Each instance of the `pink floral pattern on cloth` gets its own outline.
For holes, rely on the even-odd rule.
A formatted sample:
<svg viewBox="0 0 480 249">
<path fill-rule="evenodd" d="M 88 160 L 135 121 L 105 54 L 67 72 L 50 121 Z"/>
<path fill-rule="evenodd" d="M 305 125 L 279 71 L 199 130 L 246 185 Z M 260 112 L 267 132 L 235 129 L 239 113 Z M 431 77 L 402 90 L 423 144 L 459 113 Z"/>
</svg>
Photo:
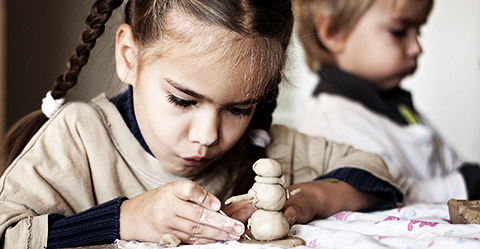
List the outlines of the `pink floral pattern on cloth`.
<svg viewBox="0 0 480 249">
<path fill-rule="evenodd" d="M 427 222 L 421 221 L 411 220 L 409 224 L 408 225 L 408 230 L 411 231 L 413 230 L 413 225 L 419 223 L 420 223 L 419 226 L 420 228 L 424 226 L 429 226 L 434 227 L 439 223 L 433 222 Z"/>
<path fill-rule="evenodd" d="M 349 217 L 352 213 L 353 215 L 353 212 L 349 212 L 343 211 L 344 212 L 340 212 L 332 216 L 337 220 L 344 221 L 348 218 L 348 215 Z"/>
<path fill-rule="evenodd" d="M 295 247 L 301 249 L 316 248 L 320 249 L 337 248 L 373 248 L 404 248 L 408 249 L 427 248 L 443 248 L 480 249 L 480 225 L 465 225 L 451 224 L 449 220 L 448 208 L 446 204 L 436 205 L 416 204 L 383 211 L 365 213 L 357 212 L 339 212 L 324 220 L 316 220 L 304 225 L 294 225 L 290 231 L 290 236 L 298 236 L 307 243 L 303 246 Z M 231 242 L 221 242 L 205 245 L 183 245 L 179 248 L 196 248 L 201 249 L 205 248 L 220 249 L 255 249 L 286 248 L 281 246 L 269 244 L 245 244 L 235 241 Z M 144 249 L 161 248 L 158 244 L 136 243 L 121 241 L 117 241 L 116 248 L 123 249 Z"/>
</svg>

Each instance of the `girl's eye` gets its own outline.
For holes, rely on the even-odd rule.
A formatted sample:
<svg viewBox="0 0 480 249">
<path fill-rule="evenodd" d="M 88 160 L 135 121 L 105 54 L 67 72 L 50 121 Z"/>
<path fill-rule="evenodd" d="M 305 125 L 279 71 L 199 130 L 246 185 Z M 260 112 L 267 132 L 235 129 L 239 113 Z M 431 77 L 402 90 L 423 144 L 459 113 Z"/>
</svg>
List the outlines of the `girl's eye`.
<svg viewBox="0 0 480 249">
<path fill-rule="evenodd" d="M 177 97 L 172 94 L 170 94 L 167 96 L 169 101 L 170 102 L 175 105 L 180 107 L 184 107 L 195 106 L 197 103 L 197 101 L 191 100 L 187 100 Z"/>
<path fill-rule="evenodd" d="M 228 110 L 231 113 L 236 116 L 248 116 L 252 115 L 252 112 L 253 108 L 243 108 L 233 107 L 229 107 Z"/>
<path fill-rule="evenodd" d="M 389 31 L 397 38 L 402 38 L 406 36 L 407 32 L 407 30 L 405 29 L 393 29 Z"/>
</svg>

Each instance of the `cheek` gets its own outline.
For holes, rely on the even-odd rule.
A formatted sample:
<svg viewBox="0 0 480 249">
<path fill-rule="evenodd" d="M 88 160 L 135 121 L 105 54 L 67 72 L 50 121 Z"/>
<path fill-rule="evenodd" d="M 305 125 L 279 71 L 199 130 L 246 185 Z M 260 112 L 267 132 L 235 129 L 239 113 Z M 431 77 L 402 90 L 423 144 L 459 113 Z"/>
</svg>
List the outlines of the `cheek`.
<svg viewBox="0 0 480 249">
<path fill-rule="evenodd" d="M 135 114 L 140 129 L 143 136 L 146 141 L 152 143 L 154 139 L 156 143 L 175 140 L 175 138 L 179 133 L 183 132 L 184 121 L 179 118 L 178 111 L 168 102 L 169 101 L 157 92 L 153 91 L 147 92 L 134 96 L 135 102 Z"/>
<path fill-rule="evenodd" d="M 232 146 L 241 138 L 248 126 L 251 120 L 251 117 L 245 117 L 241 119 L 233 117 L 232 116 L 227 114 L 229 117 L 223 119 L 221 130 L 221 136 L 224 140 L 223 143 L 232 144 Z"/>
<path fill-rule="evenodd" d="M 365 49 L 358 53 L 356 58 L 357 64 L 361 75 L 370 76 L 366 78 L 377 77 L 384 77 L 390 74 L 395 73 L 402 68 L 403 59 L 401 50 L 398 45 L 395 44 L 387 39 L 383 39 L 384 42 L 372 44 L 371 49 Z"/>
</svg>

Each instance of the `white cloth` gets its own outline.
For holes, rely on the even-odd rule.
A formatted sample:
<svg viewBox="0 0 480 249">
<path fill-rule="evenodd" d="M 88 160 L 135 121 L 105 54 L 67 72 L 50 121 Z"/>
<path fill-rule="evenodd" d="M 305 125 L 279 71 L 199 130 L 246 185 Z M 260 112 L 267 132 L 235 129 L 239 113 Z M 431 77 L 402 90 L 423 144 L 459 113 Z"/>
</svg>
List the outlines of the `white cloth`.
<svg viewBox="0 0 480 249">
<path fill-rule="evenodd" d="M 299 131 L 316 136 L 321 136 L 333 141 L 352 145 L 356 148 L 375 153 L 381 156 L 386 163 L 391 173 L 406 195 L 405 200 L 409 202 L 445 203 L 449 198 L 467 199 L 467 191 L 464 181 L 456 170 L 462 163 L 456 152 L 447 145 L 441 136 L 422 116 L 418 125 L 402 126 L 366 108 L 361 104 L 341 96 L 324 93 L 307 101 L 303 119 L 298 127 Z M 431 191 L 425 191 L 421 189 L 429 185 L 429 189 L 438 191 L 448 188 L 452 191 L 431 195 Z M 446 177 L 454 171 L 456 175 L 455 180 Z M 437 180 L 428 180 L 435 177 Z"/>
<path fill-rule="evenodd" d="M 271 139 L 267 131 L 262 129 L 255 129 L 251 131 L 252 133 L 251 143 L 259 147 L 265 148 L 266 146 L 270 144 L 271 140 Z"/>
<path fill-rule="evenodd" d="M 45 97 L 45 98 L 42 99 L 42 103 L 41 108 L 43 113 L 49 118 L 53 116 L 59 109 L 63 104 L 64 102 L 64 98 L 56 99 L 55 100 L 51 94 L 51 91 L 48 91 Z"/>
<path fill-rule="evenodd" d="M 395 248 L 402 249 L 408 248 L 451 249 L 480 249 L 480 225 L 471 224 L 467 225 L 460 225 L 450 224 L 449 219 L 448 208 L 446 204 L 416 204 L 399 208 L 370 213 L 350 212 L 340 212 L 324 220 L 316 220 L 304 225 L 294 225 L 288 235 L 300 237 L 306 242 L 305 246 L 294 247 L 300 249 L 308 249 L 315 248 L 319 249 L 340 248 L 362 249 L 366 248 L 373 249 Z M 183 245 L 179 248 L 190 249 L 244 249 L 287 248 L 278 245 L 250 244 L 241 243 L 236 242 L 221 242 L 204 245 Z M 129 242 L 120 240 L 115 243 L 119 249 L 149 249 L 160 248 L 158 244 L 150 243 Z"/>
</svg>

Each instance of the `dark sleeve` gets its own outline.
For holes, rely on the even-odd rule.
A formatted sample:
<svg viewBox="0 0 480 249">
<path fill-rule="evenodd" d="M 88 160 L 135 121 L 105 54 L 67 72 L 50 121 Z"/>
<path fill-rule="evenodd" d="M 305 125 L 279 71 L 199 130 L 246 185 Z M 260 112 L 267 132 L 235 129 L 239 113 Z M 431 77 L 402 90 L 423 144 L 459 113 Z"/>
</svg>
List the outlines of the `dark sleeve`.
<svg viewBox="0 0 480 249">
<path fill-rule="evenodd" d="M 473 163 L 464 163 L 459 169 L 459 170 L 465 181 L 467 189 L 468 197 L 469 200 L 480 200 L 480 163 L 475 164 Z"/>
<path fill-rule="evenodd" d="M 120 206 L 123 201 L 127 199 L 126 197 L 119 197 L 117 198 L 74 215 L 66 217 L 58 214 L 50 214 L 48 218 L 48 237 L 47 248 L 65 248 L 95 245 L 110 244 L 119 238 L 119 220 Z"/>
<path fill-rule="evenodd" d="M 323 180 L 331 178 L 343 181 L 354 187 L 355 189 L 375 195 L 386 201 L 376 206 L 371 207 L 367 209 L 361 210 L 365 212 L 390 208 L 394 207 L 398 202 L 403 200 L 403 194 L 397 189 L 387 182 L 380 179 L 376 177 L 367 171 L 355 168 L 340 168 L 318 177 L 314 180 Z"/>
</svg>

